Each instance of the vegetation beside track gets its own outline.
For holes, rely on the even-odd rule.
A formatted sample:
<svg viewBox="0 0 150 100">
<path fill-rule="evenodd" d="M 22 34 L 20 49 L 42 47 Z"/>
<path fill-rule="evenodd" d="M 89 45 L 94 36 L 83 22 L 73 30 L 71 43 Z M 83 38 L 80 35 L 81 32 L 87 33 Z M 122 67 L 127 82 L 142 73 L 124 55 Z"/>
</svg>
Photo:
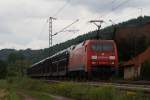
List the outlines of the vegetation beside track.
<svg viewBox="0 0 150 100">
<path fill-rule="evenodd" d="M 50 85 L 49 88 L 50 93 L 53 94 L 60 95 L 72 98 L 76 100 L 149 100 L 150 98 L 150 96 L 145 96 L 143 92 L 141 91 L 135 93 L 135 92 L 126 91 L 125 93 L 125 91 L 121 91 L 112 86 L 101 86 L 95 87 L 97 86 L 92 86 L 80 83 L 67 82 L 64 82 L 60 83 L 55 83 Z"/>
<path fill-rule="evenodd" d="M 43 85 L 46 83 L 30 79 L 24 78 L 20 79 L 22 78 L 8 78 L 5 80 L 0 80 L 0 100 L 28 100 L 29 97 L 30 99 L 31 100 L 33 99 L 30 98 L 34 98 L 33 100 L 52 100 L 51 96 L 49 95 L 51 94 L 47 94 L 49 93 L 44 91 L 49 88 L 44 87 L 47 85 Z"/>
<path fill-rule="evenodd" d="M 131 91 L 125 92 L 126 91 L 121 91 L 112 86 L 93 86 L 81 83 L 67 82 L 62 82 L 58 83 L 52 82 L 44 82 L 40 80 L 36 80 L 25 78 L 20 79 L 18 78 L 8 78 L 10 79 L 0 81 L 0 100 L 24 100 L 24 96 L 20 95 L 20 94 L 24 93 L 22 94 L 35 98 L 35 100 L 52 100 L 51 94 L 54 95 L 58 95 L 66 97 L 72 98 L 75 100 L 149 100 L 150 98 L 150 96 L 146 95 L 141 91 L 134 93 L 136 92 L 129 92 Z"/>
</svg>

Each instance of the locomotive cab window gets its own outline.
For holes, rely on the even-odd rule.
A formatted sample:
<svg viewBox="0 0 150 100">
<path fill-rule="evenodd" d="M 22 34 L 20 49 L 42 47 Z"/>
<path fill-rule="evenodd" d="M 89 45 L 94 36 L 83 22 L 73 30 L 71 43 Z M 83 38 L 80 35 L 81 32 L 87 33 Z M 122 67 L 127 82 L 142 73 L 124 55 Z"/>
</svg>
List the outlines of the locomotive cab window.
<svg viewBox="0 0 150 100">
<path fill-rule="evenodd" d="M 103 45 L 103 51 L 113 51 L 113 44 L 111 43 L 107 43 Z"/>
<path fill-rule="evenodd" d="M 96 43 L 92 44 L 92 47 L 91 47 L 93 51 L 113 51 L 113 44 L 111 43 Z"/>
</svg>

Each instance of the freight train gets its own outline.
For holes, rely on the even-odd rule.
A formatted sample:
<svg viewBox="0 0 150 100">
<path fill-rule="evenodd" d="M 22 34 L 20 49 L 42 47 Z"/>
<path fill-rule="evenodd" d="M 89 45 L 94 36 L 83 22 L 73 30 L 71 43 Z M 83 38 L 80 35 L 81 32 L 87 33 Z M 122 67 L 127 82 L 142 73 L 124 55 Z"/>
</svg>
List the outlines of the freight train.
<svg viewBox="0 0 150 100">
<path fill-rule="evenodd" d="M 46 77 L 44 78 L 59 77 L 90 77 L 94 76 L 99 77 L 109 77 L 113 75 L 116 71 L 118 63 L 118 57 L 117 48 L 115 42 L 112 40 L 87 40 L 79 44 L 75 45 L 72 46 L 53 55 L 39 62 L 34 64 L 29 68 L 28 67 L 27 72 L 28 76 L 36 78 L 41 78 Z"/>
</svg>

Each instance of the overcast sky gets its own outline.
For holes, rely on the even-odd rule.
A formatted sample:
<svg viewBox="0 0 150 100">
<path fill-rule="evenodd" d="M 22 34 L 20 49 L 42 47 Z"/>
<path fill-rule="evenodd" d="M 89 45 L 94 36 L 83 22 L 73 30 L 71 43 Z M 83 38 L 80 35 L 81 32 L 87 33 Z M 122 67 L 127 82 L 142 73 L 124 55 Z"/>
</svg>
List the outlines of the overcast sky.
<svg viewBox="0 0 150 100">
<path fill-rule="evenodd" d="M 101 19 L 105 21 L 105 22 L 102 27 L 105 27 L 112 24 L 108 21 L 111 19 L 114 23 L 116 23 L 128 20 L 128 19 L 135 18 L 140 15 L 150 15 L 150 0 L 0 0 L 0 49 L 8 48 L 21 49 L 25 49 L 29 48 L 36 49 L 40 49 L 47 48 L 48 46 L 48 25 L 47 20 L 49 16 L 53 16 L 57 18 L 58 19 L 53 22 L 53 31 L 54 33 L 60 30 L 64 27 L 68 25 L 77 19 L 80 21 L 71 26 L 68 30 L 80 30 L 76 32 L 65 32 L 61 33 L 54 37 L 53 41 L 55 45 L 56 44 L 67 40 L 75 37 L 79 35 L 84 34 L 89 31 L 96 29 L 96 28 L 97 27 L 87 22 L 93 19 Z"/>
</svg>

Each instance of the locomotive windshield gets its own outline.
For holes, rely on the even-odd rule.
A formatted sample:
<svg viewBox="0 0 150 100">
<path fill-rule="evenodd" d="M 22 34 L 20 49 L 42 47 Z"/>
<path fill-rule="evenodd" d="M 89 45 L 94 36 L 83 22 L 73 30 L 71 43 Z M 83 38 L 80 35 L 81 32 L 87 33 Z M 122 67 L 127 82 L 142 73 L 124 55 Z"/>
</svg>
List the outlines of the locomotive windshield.
<svg viewBox="0 0 150 100">
<path fill-rule="evenodd" d="M 95 51 L 113 51 L 113 44 L 111 43 L 95 43 L 93 44 L 92 45 L 92 50 Z"/>
</svg>

